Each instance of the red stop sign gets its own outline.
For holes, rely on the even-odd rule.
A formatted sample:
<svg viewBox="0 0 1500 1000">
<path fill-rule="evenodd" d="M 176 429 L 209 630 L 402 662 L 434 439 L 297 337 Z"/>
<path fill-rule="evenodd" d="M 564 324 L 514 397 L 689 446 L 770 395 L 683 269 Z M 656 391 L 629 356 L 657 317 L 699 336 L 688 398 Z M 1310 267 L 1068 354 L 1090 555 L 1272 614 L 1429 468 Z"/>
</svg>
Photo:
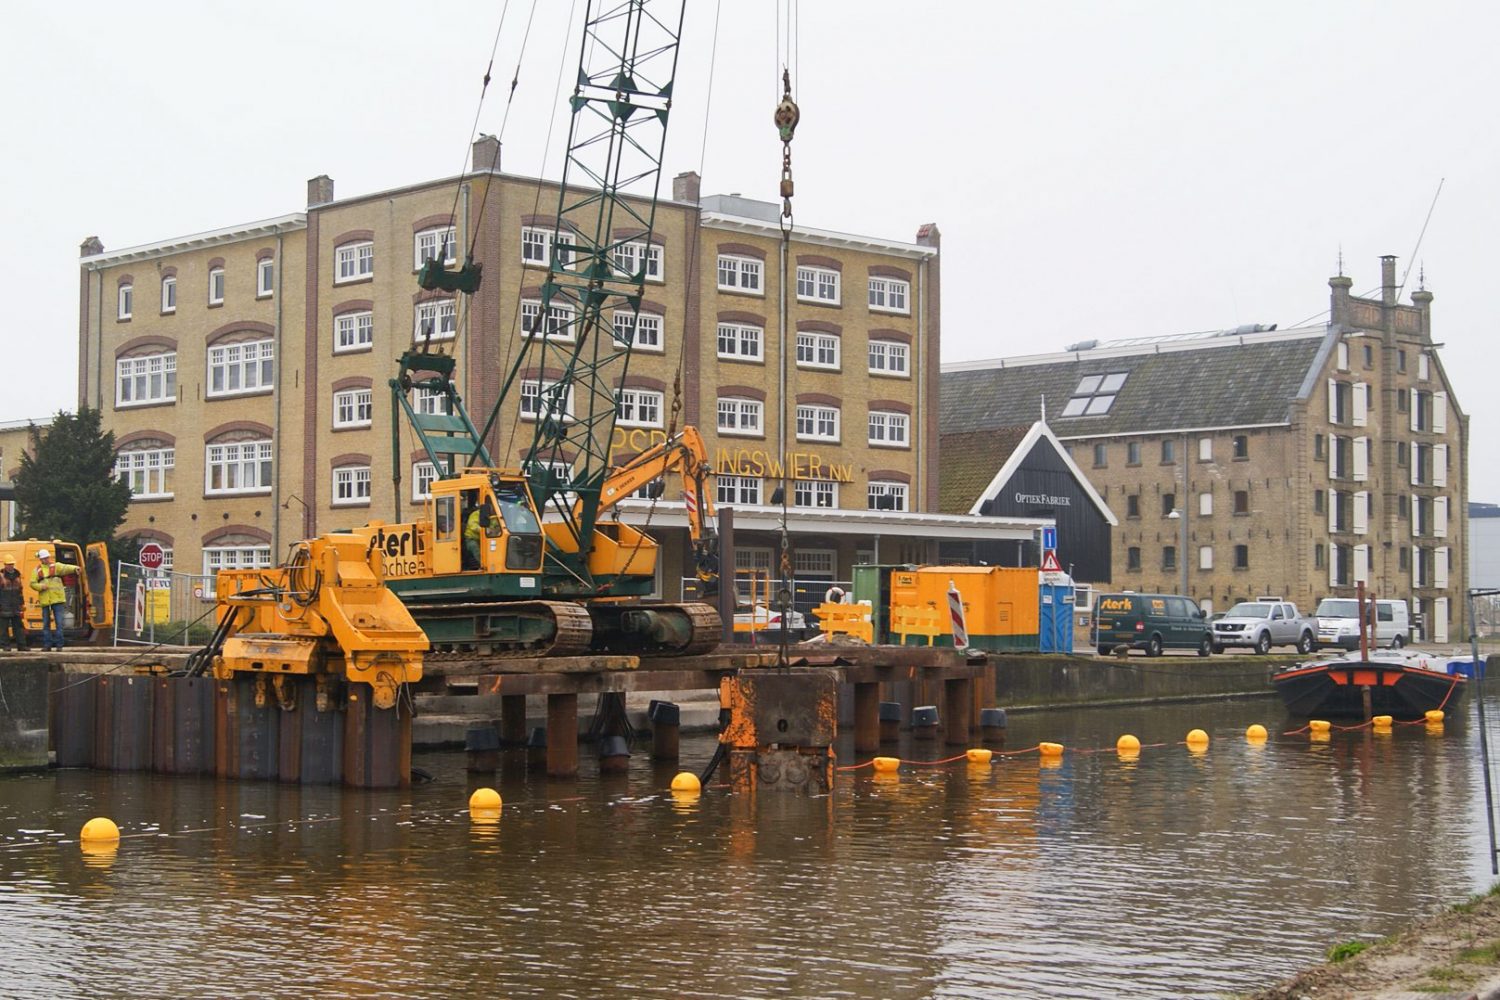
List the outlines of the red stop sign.
<svg viewBox="0 0 1500 1000">
<path fill-rule="evenodd" d="M 140 563 L 144 568 L 155 570 L 160 568 L 164 562 L 164 550 L 160 544 L 153 542 L 148 542 L 141 546 L 139 557 Z"/>
</svg>

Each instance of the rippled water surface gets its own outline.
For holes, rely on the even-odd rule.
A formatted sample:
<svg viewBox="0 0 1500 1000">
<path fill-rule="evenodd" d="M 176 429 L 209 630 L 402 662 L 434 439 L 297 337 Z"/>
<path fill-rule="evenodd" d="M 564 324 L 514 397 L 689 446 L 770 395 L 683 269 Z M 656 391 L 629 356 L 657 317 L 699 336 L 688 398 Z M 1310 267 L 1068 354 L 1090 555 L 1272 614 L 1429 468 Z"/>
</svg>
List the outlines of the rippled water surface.
<svg viewBox="0 0 1500 1000">
<path fill-rule="evenodd" d="M 549 782 L 513 765 L 498 776 L 505 807 L 498 826 L 472 826 L 465 805 L 472 783 L 459 754 L 418 755 L 435 782 L 391 794 L 69 770 L 0 779 L 0 991 L 10 996 L 437 996 L 880 997 L 1210 997 L 1256 988 L 1318 960 L 1332 942 L 1393 932 L 1408 920 L 1490 885 L 1476 724 L 1458 718 L 1440 738 L 1411 726 L 1385 738 L 1350 732 L 1318 746 L 1297 735 L 1251 748 L 1240 735 L 1254 721 L 1278 732 L 1291 726 L 1275 701 L 1013 715 L 1010 747 L 1054 739 L 1073 748 L 1108 747 L 1125 731 L 1149 744 L 1137 763 L 1073 751 L 1054 769 L 1026 754 L 991 767 L 908 768 L 892 783 L 865 770 L 844 774 L 831 798 L 735 798 L 711 791 L 690 807 L 661 794 L 674 769 L 654 767 L 640 752 L 629 775 Z M 76 833 L 91 815 L 113 816 L 126 836 L 114 857 L 83 854 Z M 1175 742 L 1197 725 L 1215 736 L 1208 753 L 1196 757 Z M 714 747 L 709 738 L 684 738 L 684 767 L 700 768 Z M 906 758 L 945 757 L 941 745 L 902 746 Z"/>
</svg>

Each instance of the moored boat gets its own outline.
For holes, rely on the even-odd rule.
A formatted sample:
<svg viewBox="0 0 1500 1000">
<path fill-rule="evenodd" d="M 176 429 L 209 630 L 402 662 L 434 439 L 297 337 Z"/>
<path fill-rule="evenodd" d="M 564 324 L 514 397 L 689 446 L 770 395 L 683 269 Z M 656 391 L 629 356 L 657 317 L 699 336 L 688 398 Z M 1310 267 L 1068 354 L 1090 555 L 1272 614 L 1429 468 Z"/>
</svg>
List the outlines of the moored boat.
<svg viewBox="0 0 1500 1000">
<path fill-rule="evenodd" d="M 1428 654 L 1413 650 L 1381 650 L 1362 658 L 1355 655 L 1305 662 L 1285 668 L 1271 679 L 1291 714 L 1304 717 L 1347 717 L 1364 718 L 1368 715 L 1390 715 L 1398 719 L 1420 719 L 1431 709 L 1450 711 L 1460 703 L 1470 680 L 1460 673 L 1448 673 L 1443 662 Z"/>
</svg>

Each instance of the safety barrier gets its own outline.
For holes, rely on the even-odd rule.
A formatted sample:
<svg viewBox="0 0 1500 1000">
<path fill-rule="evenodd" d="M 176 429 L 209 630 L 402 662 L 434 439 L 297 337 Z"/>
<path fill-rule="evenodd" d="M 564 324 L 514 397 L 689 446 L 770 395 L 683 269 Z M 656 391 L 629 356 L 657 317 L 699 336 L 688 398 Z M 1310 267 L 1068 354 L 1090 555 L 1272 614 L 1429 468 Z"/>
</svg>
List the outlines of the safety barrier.
<svg viewBox="0 0 1500 1000">
<path fill-rule="evenodd" d="M 905 645 L 909 636 L 915 636 L 926 639 L 926 645 L 932 646 L 937 636 L 951 634 L 951 625 L 945 610 L 941 615 L 936 608 L 914 606 L 897 606 L 892 608 L 890 632 L 900 638 L 901 644 Z"/>
<path fill-rule="evenodd" d="M 848 604 L 837 602 L 826 602 L 814 608 L 812 612 L 817 619 L 823 634 L 827 636 L 840 635 L 851 635 L 873 644 L 873 624 L 871 619 L 872 609 L 868 603 Z"/>
</svg>

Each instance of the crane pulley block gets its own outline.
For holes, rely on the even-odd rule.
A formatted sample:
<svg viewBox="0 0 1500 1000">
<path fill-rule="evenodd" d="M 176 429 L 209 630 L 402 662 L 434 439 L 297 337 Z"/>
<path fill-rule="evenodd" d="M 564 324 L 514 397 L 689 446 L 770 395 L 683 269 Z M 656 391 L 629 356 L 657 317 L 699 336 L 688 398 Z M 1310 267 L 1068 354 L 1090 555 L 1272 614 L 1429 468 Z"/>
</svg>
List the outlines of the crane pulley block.
<svg viewBox="0 0 1500 1000">
<path fill-rule="evenodd" d="M 423 290 L 433 291 L 437 290 L 459 292 L 471 295 L 478 290 L 482 279 L 482 264 L 475 263 L 471 256 L 456 270 L 449 270 L 440 259 L 434 258 L 424 262 L 418 273 L 418 284 Z"/>
</svg>

